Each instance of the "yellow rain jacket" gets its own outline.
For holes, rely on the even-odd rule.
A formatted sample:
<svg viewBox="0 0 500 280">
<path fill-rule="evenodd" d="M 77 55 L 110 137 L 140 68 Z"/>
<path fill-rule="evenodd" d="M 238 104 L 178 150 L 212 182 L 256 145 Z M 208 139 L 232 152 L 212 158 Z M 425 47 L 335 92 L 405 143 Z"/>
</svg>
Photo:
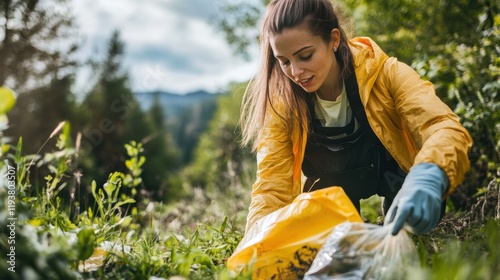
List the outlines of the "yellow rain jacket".
<svg viewBox="0 0 500 280">
<path fill-rule="evenodd" d="M 370 126 L 379 139 L 406 173 L 412 166 L 424 162 L 437 164 L 448 176 L 449 186 L 443 198 L 449 196 L 462 181 L 469 166 L 468 153 L 472 144 L 471 136 L 460 123 L 457 115 L 436 96 L 433 84 L 423 80 L 412 68 L 392 57 L 388 57 L 371 38 L 354 38 L 348 42 L 354 58 L 354 66 L 361 100 L 364 106 Z M 301 131 L 298 125 L 293 125 L 294 129 L 289 131 L 284 121 L 271 110 L 267 114 L 257 151 L 257 179 L 252 187 L 251 202 L 247 219 L 246 232 L 260 218 L 292 202 L 302 191 L 301 168 L 307 140 L 307 128 Z M 279 105 L 274 107 L 279 111 Z"/>
</svg>

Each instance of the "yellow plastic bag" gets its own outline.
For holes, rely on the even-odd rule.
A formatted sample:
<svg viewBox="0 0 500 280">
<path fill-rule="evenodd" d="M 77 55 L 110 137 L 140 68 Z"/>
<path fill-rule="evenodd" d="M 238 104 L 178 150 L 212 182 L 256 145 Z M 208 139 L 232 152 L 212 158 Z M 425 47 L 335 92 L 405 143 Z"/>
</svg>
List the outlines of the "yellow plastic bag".
<svg viewBox="0 0 500 280">
<path fill-rule="evenodd" d="M 238 272 L 251 267 L 253 279 L 294 279 L 302 277 L 309 268 L 318 251 L 325 242 L 335 226 L 346 221 L 357 222 L 363 222 L 355 207 L 345 193 L 341 187 L 331 187 L 299 195 L 292 203 L 265 216 L 255 223 L 243 238 L 227 262 L 227 267 L 231 270 Z"/>
</svg>

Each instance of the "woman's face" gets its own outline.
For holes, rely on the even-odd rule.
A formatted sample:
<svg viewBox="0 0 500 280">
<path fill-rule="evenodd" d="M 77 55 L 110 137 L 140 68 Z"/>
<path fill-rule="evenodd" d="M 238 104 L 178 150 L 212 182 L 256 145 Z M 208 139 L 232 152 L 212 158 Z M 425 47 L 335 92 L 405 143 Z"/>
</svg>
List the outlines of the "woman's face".
<svg viewBox="0 0 500 280">
<path fill-rule="evenodd" d="M 338 46 L 339 39 L 338 30 L 332 31 L 332 40 L 327 43 L 319 36 L 313 35 L 309 30 L 306 24 L 303 23 L 295 27 L 286 29 L 278 34 L 270 34 L 270 44 L 274 55 L 280 63 L 281 68 L 285 75 L 298 85 L 302 87 L 305 91 L 310 93 L 318 91 L 318 94 L 325 95 L 333 93 L 337 87 L 336 84 L 340 78 L 338 65 L 334 55 L 334 47 Z"/>
</svg>

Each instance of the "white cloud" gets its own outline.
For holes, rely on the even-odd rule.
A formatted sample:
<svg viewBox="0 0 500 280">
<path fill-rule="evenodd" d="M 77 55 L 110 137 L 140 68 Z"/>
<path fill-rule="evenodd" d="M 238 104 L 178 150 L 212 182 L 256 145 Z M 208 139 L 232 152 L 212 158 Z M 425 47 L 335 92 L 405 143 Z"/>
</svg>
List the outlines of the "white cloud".
<svg viewBox="0 0 500 280">
<path fill-rule="evenodd" d="M 256 69 L 255 62 L 247 62 L 233 55 L 233 51 L 225 42 L 222 34 L 218 33 L 209 21 L 217 12 L 217 1 L 199 0 L 171 0 L 167 1 L 153 0 L 123 0 L 119 1 L 103 0 L 89 0 L 85 1 L 73 0 L 77 20 L 81 34 L 87 37 L 87 41 L 82 52 L 82 56 L 89 56 L 97 49 L 104 53 L 107 42 L 115 29 L 120 31 L 121 37 L 125 44 L 125 65 L 129 70 L 133 89 L 137 91 L 160 90 L 181 93 L 202 89 L 213 91 L 225 87 L 230 81 L 241 81 L 249 79 Z"/>
<path fill-rule="evenodd" d="M 216 92 L 225 89 L 229 82 L 242 82 L 249 79 L 251 75 L 255 72 L 256 65 L 250 63 L 234 65 L 229 68 L 225 67 L 220 71 L 204 72 L 198 75 L 175 71 L 165 68 L 162 64 L 144 63 L 140 63 L 133 68 L 131 73 L 134 78 L 133 82 L 137 91 L 142 91 L 170 89 L 175 89 L 175 93 L 184 93 L 201 89 Z"/>
</svg>

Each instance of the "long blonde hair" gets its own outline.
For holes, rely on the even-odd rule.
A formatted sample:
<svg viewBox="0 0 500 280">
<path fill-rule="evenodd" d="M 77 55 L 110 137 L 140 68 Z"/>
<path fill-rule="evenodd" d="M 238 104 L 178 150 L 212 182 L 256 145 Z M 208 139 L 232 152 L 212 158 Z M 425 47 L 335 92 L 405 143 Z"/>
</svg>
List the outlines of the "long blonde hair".
<svg viewBox="0 0 500 280">
<path fill-rule="evenodd" d="M 287 77 L 282 71 L 272 51 L 268 37 L 273 34 L 280 34 L 283 30 L 294 27 L 306 21 L 310 31 L 315 35 L 320 36 L 327 44 L 331 39 L 331 30 L 335 28 L 340 29 L 341 39 L 335 56 L 341 67 L 341 75 L 345 78 L 349 73 L 349 65 L 352 60 L 345 33 L 339 24 L 339 19 L 335 11 L 333 3 L 328 0 L 272 0 L 268 7 L 262 23 L 260 42 L 261 54 L 259 72 L 249 84 L 244 94 L 240 119 L 242 128 L 242 144 L 247 145 L 251 143 L 253 150 L 257 149 L 265 118 L 271 108 L 279 117 L 285 121 L 287 128 L 290 132 L 294 125 L 298 125 L 301 130 L 306 128 L 311 117 L 308 108 L 312 95 L 306 92 Z M 281 102 L 283 106 L 279 113 L 276 109 L 277 102 Z"/>
</svg>

